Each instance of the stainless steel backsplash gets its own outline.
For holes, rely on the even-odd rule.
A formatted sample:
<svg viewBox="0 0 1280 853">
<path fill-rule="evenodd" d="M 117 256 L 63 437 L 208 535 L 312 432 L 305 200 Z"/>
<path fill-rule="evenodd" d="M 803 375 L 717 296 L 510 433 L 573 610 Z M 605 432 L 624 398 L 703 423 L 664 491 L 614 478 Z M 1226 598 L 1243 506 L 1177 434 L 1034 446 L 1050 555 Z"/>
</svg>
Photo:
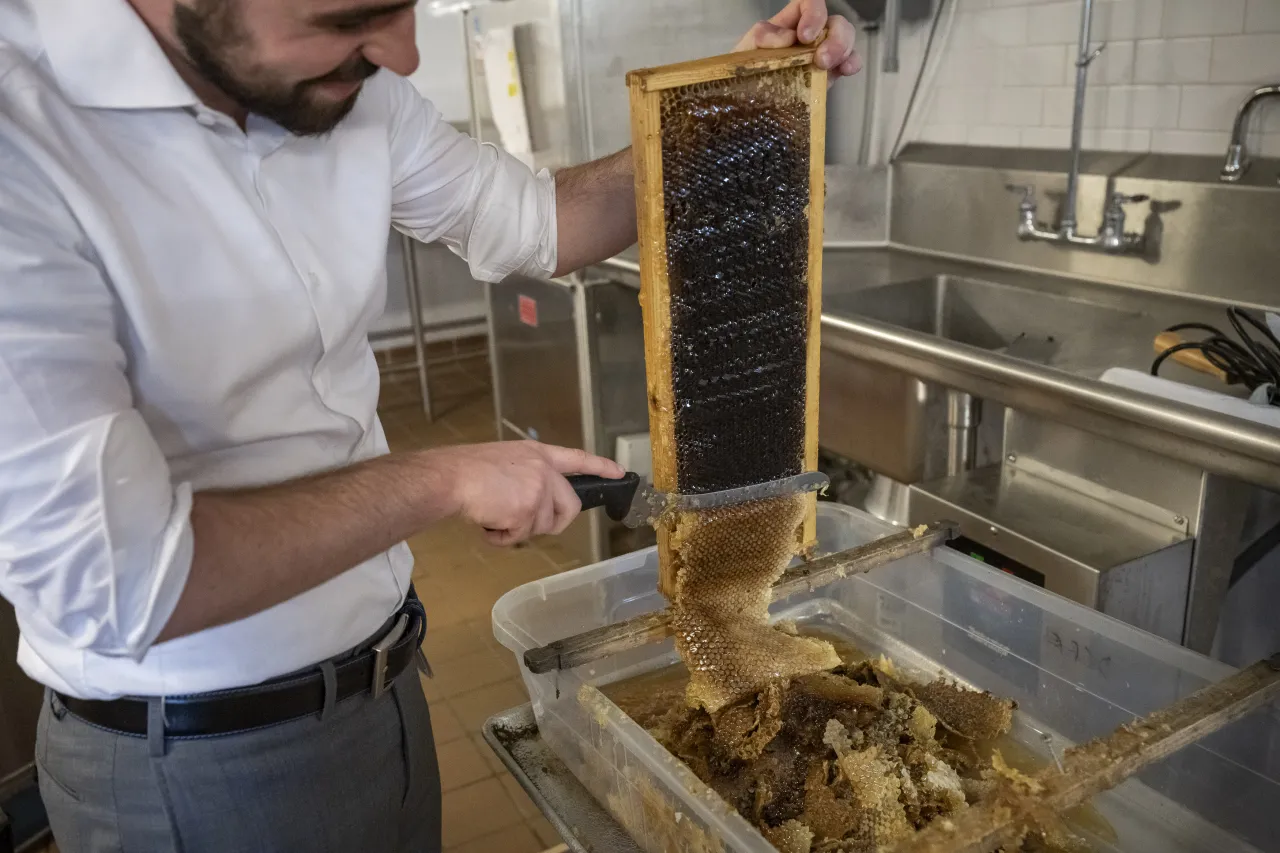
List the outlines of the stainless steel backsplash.
<svg viewBox="0 0 1280 853">
<path fill-rule="evenodd" d="M 888 238 L 889 168 L 884 166 L 828 165 L 826 169 L 825 242 L 828 246 L 884 245 Z"/>
<path fill-rule="evenodd" d="M 977 260 L 1032 268 L 1098 280 L 1211 297 L 1254 306 L 1280 307 L 1280 189 L 1275 185 L 1280 162 L 1256 161 L 1245 184 L 1232 186 L 1218 183 L 1219 158 L 1170 155 L 1089 153 L 1083 158 L 1078 217 L 1082 231 L 1097 230 L 1109 179 L 1124 194 L 1148 194 L 1154 202 L 1129 205 L 1129 230 L 1158 232 L 1159 257 L 1148 258 L 1115 256 L 1017 240 L 1018 197 L 1006 190 L 1006 184 L 1035 184 L 1041 201 L 1040 216 L 1053 222 L 1066 187 L 1067 152 L 918 145 L 908 148 L 894 165 L 890 207 L 890 241 L 895 244 Z"/>
</svg>

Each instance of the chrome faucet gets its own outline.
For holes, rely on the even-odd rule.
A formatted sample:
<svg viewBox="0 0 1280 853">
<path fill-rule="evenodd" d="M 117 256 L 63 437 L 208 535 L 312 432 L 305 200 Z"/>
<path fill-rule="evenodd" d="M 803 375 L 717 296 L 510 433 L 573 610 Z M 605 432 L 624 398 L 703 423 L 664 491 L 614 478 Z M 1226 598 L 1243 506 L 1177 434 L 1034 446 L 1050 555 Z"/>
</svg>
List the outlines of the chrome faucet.
<svg viewBox="0 0 1280 853">
<path fill-rule="evenodd" d="M 1050 242 L 1117 254 L 1137 254 L 1146 252 L 1144 235 L 1124 232 L 1126 219 L 1125 204 L 1150 200 L 1144 195 L 1126 195 L 1109 188 L 1103 211 L 1101 229 L 1093 236 L 1079 233 L 1077 217 L 1084 111 L 1089 67 L 1107 47 L 1105 43 L 1093 48 L 1091 42 L 1091 29 L 1094 0 L 1083 0 L 1078 54 L 1076 61 L 1076 83 L 1071 145 L 1071 163 L 1059 226 L 1055 229 L 1037 221 L 1036 187 L 1028 185 L 1007 185 L 1010 191 L 1020 193 L 1018 237 L 1023 240 Z"/>
<path fill-rule="evenodd" d="M 1031 185 L 1008 184 L 1005 189 L 1020 194 L 1018 235 L 1019 239 L 1062 243 L 1083 248 L 1092 248 L 1111 253 L 1142 253 L 1145 248 L 1144 234 L 1125 231 L 1127 216 L 1124 205 L 1149 201 L 1148 195 L 1129 195 L 1116 191 L 1110 191 L 1104 206 L 1101 229 L 1096 236 L 1081 235 L 1064 218 L 1061 226 L 1056 230 L 1038 220 L 1037 211 L 1036 188 Z"/>
<path fill-rule="evenodd" d="M 1248 123 L 1254 111 L 1263 100 L 1272 97 L 1280 96 L 1280 84 L 1273 84 L 1257 88 L 1242 104 L 1236 114 L 1232 129 L 1232 135 L 1225 162 L 1220 174 L 1220 181 L 1228 183 L 1238 182 L 1248 170 L 1250 162 L 1245 145 L 1245 137 L 1248 127 Z"/>
</svg>

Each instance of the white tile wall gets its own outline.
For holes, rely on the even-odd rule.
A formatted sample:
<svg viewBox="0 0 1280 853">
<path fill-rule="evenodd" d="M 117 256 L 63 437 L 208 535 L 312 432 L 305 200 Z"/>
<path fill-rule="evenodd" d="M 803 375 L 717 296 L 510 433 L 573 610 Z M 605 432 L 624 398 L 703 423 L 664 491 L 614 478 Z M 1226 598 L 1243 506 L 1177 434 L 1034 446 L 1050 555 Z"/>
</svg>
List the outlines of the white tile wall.
<svg viewBox="0 0 1280 853">
<path fill-rule="evenodd" d="M 1153 84 L 1164 83 L 1190 83 L 1205 82 L 1209 80 L 1214 39 L 1206 38 L 1174 38 L 1157 40 L 1145 40 L 1138 42 L 1132 72 L 1132 82 Z"/>
<path fill-rule="evenodd" d="M 1003 87 L 991 91 L 987 101 L 986 124 L 1002 126 L 1021 126 L 1028 123 L 1040 125 L 1044 99 L 1043 89 L 1022 87 Z"/>
<path fill-rule="evenodd" d="M 1038 44 L 1061 45 L 1063 33 L 1078 31 L 1080 15 L 1079 3 L 1074 0 L 1066 0 L 1066 2 L 1057 2 L 1040 7 L 1028 18 L 1028 44 Z"/>
<path fill-rule="evenodd" d="M 1280 32 L 1280 4 L 1274 0 L 1249 0 L 1246 16 L 1245 32 L 1254 33 Z"/>
<path fill-rule="evenodd" d="M 1138 80 L 1137 64 L 1141 49 L 1151 43 L 1146 41 L 1137 42 L 1129 41 L 1108 41 L 1103 52 L 1090 67 L 1089 79 L 1100 85 L 1116 85 L 1134 82 L 1156 82 Z M 1065 54 L 1069 69 L 1069 81 L 1074 87 L 1078 48 L 1074 43 L 1066 47 Z M 1206 69 L 1209 57 L 1206 53 L 1204 60 Z"/>
<path fill-rule="evenodd" d="M 1199 36 L 1229 35 L 1242 33 L 1244 29 L 1246 6 L 1245 0 L 1166 0 L 1163 18 L 1162 35 L 1169 38 Z"/>
<path fill-rule="evenodd" d="M 1086 146 L 1108 150 L 1217 154 L 1225 152 L 1233 113 L 1255 85 L 1280 82 L 1280 0 L 1097 0 L 1093 30 L 1094 42 L 1107 41 L 1107 48 L 1090 69 L 1084 139 Z M 918 135 L 927 141 L 1003 146 L 1067 147 L 1071 122 L 1080 0 L 951 0 L 959 3 L 955 25 L 932 90 L 925 99 Z M 1255 150 L 1280 154 L 1280 105 L 1269 105 L 1249 140 Z"/>
<path fill-rule="evenodd" d="M 1066 73 L 1066 56 L 1060 45 L 1043 45 L 1006 49 L 1002 54 L 1002 70 L 1001 85 L 1005 87 L 1030 86 L 1052 86 L 1061 84 Z"/>
<path fill-rule="evenodd" d="M 1163 0 L 1129 0 L 1129 2 L 1114 2 L 1097 7 L 1098 18 L 1095 33 L 1105 33 L 1107 39 L 1120 41 L 1157 38 L 1162 35 Z M 1079 3 L 1074 3 L 1078 30 Z"/>
<path fill-rule="evenodd" d="M 1276 76 L 1277 65 L 1280 61 L 1280 34 L 1269 33 L 1230 36 L 1214 39 L 1214 48 L 1210 70 L 1210 81 L 1217 83 L 1242 83 L 1275 82 L 1266 78 Z"/>
</svg>

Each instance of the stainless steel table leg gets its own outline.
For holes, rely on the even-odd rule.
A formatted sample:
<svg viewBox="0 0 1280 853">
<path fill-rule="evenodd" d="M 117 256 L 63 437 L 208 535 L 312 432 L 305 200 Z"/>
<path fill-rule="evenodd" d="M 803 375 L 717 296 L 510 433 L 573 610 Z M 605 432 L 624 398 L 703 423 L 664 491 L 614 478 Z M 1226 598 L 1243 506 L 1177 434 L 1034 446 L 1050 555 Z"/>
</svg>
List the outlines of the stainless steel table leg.
<svg viewBox="0 0 1280 853">
<path fill-rule="evenodd" d="M 425 333 L 419 286 L 420 286 L 415 247 L 417 241 L 407 235 L 401 234 L 401 242 L 404 270 L 412 330 L 414 338 L 416 361 L 424 414 L 428 423 L 433 422 L 433 416 L 425 348 Z"/>
<path fill-rule="evenodd" d="M 500 379 L 498 341 L 495 322 L 495 310 L 492 283 L 485 283 L 484 288 L 486 308 L 487 339 L 493 406 L 495 415 L 496 441 L 504 441 L 507 437 L 504 425 L 503 398 Z"/>
<path fill-rule="evenodd" d="M 946 393 L 948 442 L 947 449 L 947 476 L 956 476 L 972 469 L 976 465 L 978 430 L 980 419 L 980 402 L 967 393 L 948 388 Z"/>
<path fill-rule="evenodd" d="M 1253 488 L 1239 481 L 1206 473 L 1203 482 L 1203 492 L 1198 522 L 1184 632 L 1183 645 L 1208 656 L 1212 650 L 1223 605 L 1230 587 L 1230 579 L 1235 559 L 1240 550 L 1245 518 Z"/>
</svg>

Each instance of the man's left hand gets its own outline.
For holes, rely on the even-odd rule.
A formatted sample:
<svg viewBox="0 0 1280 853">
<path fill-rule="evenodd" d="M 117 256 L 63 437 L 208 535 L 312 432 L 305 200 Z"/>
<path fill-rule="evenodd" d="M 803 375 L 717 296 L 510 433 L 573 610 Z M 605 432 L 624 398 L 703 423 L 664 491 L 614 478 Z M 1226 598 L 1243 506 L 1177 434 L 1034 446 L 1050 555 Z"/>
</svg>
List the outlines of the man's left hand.
<svg viewBox="0 0 1280 853">
<path fill-rule="evenodd" d="M 826 27 L 829 33 L 817 52 L 814 62 L 818 67 L 827 70 L 832 81 L 837 78 L 855 74 L 862 69 L 862 61 L 855 49 L 855 31 L 852 23 L 842 16 L 828 16 L 825 0 L 791 0 L 785 8 L 768 20 L 758 22 L 736 46 L 735 52 L 757 48 L 780 48 L 813 43 Z"/>
</svg>

